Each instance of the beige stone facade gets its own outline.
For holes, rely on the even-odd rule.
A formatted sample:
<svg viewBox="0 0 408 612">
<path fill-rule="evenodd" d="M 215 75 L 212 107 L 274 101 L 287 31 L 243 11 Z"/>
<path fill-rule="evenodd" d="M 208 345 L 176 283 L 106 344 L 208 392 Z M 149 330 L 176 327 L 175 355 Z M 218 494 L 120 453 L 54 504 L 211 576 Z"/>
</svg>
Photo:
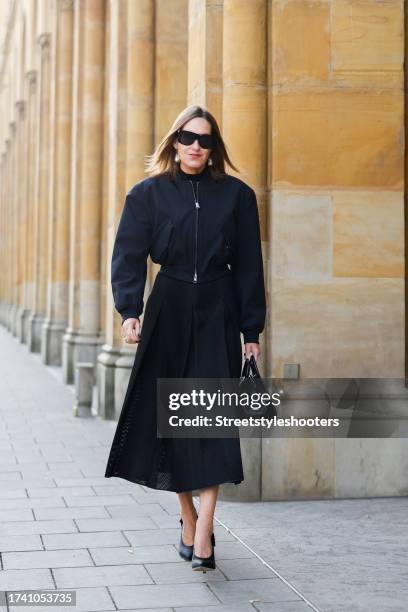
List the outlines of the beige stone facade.
<svg viewBox="0 0 408 612">
<path fill-rule="evenodd" d="M 140 0 L 4 0 L 0 1 L 0 250 L 3 264 L 0 279 L 0 321 L 33 352 L 40 353 L 44 364 L 61 366 L 65 384 L 73 384 L 78 363 L 93 363 L 99 417 L 117 419 L 136 349 L 122 343 L 119 314 L 114 310 L 109 278 L 112 247 L 126 191 L 144 176 L 145 156 L 151 153 L 178 113 L 189 104 L 204 104 L 216 117 L 240 177 L 255 189 L 260 213 L 268 309 L 267 324 L 261 339 L 263 375 L 284 378 L 286 364 L 298 364 L 301 379 L 324 377 L 406 378 L 406 338 L 404 196 L 405 191 L 404 58 L 404 4 L 400 0 Z M 248 478 L 239 492 L 225 485 L 225 497 L 277 499 L 401 493 L 405 486 L 396 475 L 393 486 L 371 478 L 376 471 L 375 440 L 298 439 L 242 440 Z M 351 454 L 369 458 L 351 483 L 340 467 Z M 398 474 L 408 462 L 408 447 L 398 440 Z M 149 260 L 146 297 L 159 267 Z"/>
</svg>

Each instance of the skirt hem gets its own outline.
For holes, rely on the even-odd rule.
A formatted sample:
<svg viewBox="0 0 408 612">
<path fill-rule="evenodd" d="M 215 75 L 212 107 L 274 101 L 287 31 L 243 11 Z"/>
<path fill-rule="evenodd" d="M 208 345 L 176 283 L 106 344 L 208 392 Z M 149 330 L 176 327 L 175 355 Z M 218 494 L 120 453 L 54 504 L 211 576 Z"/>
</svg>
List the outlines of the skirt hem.
<svg viewBox="0 0 408 612">
<path fill-rule="evenodd" d="M 212 486 L 229 483 L 237 485 L 242 483 L 244 479 L 238 480 L 223 480 L 219 482 L 213 482 L 204 484 L 200 484 L 192 488 L 184 489 L 180 490 L 173 487 L 168 488 L 164 488 L 157 486 L 153 486 L 153 484 L 148 484 L 146 480 L 142 479 L 138 479 L 134 477 L 131 478 L 112 474 L 108 476 L 106 474 L 104 478 L 121 478 L 130 482 L 144 486 L 154 490 L 165 491 L 180 493 L 188 492 Z"/>
</svg>

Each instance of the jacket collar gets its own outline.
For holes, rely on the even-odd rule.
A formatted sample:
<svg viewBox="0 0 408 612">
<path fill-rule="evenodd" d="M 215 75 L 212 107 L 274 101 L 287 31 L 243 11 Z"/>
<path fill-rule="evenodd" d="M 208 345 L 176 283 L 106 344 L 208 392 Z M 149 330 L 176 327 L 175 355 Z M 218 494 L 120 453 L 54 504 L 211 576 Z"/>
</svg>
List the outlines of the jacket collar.
<svg viewBox="0 0 408 612">
<path fill-rule="evenodd" d="M 205 188 L 205 191 L 211 191 L 219 186 L 223 184 L 223 180 L 214 180 L 211 175 L 210 167 L 207 165 L 203 171 L 199 179 L 201 189 Z M 175 183 L 179 189 L 183 189 L 189 193 L 190 193 L 191 189 L 191 185 L 188 179 L 185 178 L 181 173 L 179 168 L 176 174 Z"/>
<path fill-rule="evenodd" d="M 209 167 L 206 165 L 204 169 L 200 174 L 201 175 L 197 179 L 201 182 L 212 181 Z M 176 177 L 177 181 L 185 182 L 189 180 L 188 176 L 184 175 L 188 173 L 183 173 L 179 165 L 178 167 Z M 192 178 L 192 180 L 197 180 L 194 178 Z"/>
<path fill-rule="evenodd" d="M 178 166 L 177 173 L 185 180 L 194 179 L 198 178 L 198 180 L 202 180 L 204 178 L 208 175 L 209 175 L 209 168 L 207 164 L 202 171 L 197 175 L 198 174 L 190 174 L 186 172 L 184 172 L 181 168 L 179 164 Z"/>
</svg>

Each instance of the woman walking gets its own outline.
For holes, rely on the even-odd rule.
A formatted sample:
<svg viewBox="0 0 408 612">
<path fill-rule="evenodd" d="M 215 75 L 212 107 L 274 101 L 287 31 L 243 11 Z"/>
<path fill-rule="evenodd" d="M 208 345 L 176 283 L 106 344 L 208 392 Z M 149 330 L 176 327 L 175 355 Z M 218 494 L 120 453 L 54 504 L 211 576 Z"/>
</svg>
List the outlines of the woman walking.
<svg viewBox="0 0 408 612">
<path fill-rule="evenodd" d="M 216 120 L 208 110 L 198 106 L 188 106 L 178 117 L 149 160 L 147 171 L 150 175 L 136 183 L 127 194 L 114 245 L 111 266 L 111 280 L 115 306 L 122 318 L 122 335 L 127 343 L 139 343 L 107 464 L 105 477 L 117 476 L 151 488 L 177 492 L 180 504 L 181 516 L 180 556 L 192 562 L 193 570 L 215 569 L 213 522 L 219 484 L 227 482 L 238 484 L 244 479 L 239 438 L 157 438 L 156 395 L 156 379 L 189 377 L 206 378 L 239 378 L 242 364 L 241 332 L 244 340 L 246 356 L 260 356 L 259 335 L 264 327 L 266 307 L 258 209 L 255 193 L 245 182 L 225 172 L 225 163 L 237 170 L 230 160 Z M 149 253 L 153 262 L 161 265 L 146 303 L 142 330 L 140 324 Z M 200 494 L 199 516 L 194 506 L 192 493 L 196 489 Z"/>
</svg>

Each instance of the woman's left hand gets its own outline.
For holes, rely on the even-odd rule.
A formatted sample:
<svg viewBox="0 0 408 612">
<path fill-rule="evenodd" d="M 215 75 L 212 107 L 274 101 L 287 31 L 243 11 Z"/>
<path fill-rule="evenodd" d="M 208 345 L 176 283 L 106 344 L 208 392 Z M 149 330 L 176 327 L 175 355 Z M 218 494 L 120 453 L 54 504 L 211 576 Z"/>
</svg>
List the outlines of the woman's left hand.
<svg viewBox="0 0 408 612">
<path fill-rule="evenodd" d="M 246 358 L 250 358 L 251 354 L 253 354 L 256 361 L 257 361 L 261 353 L 261 351 L 259 343 L 249 342 L 251 343 L 245 343 L 245 356 Z"/>
</svg>

